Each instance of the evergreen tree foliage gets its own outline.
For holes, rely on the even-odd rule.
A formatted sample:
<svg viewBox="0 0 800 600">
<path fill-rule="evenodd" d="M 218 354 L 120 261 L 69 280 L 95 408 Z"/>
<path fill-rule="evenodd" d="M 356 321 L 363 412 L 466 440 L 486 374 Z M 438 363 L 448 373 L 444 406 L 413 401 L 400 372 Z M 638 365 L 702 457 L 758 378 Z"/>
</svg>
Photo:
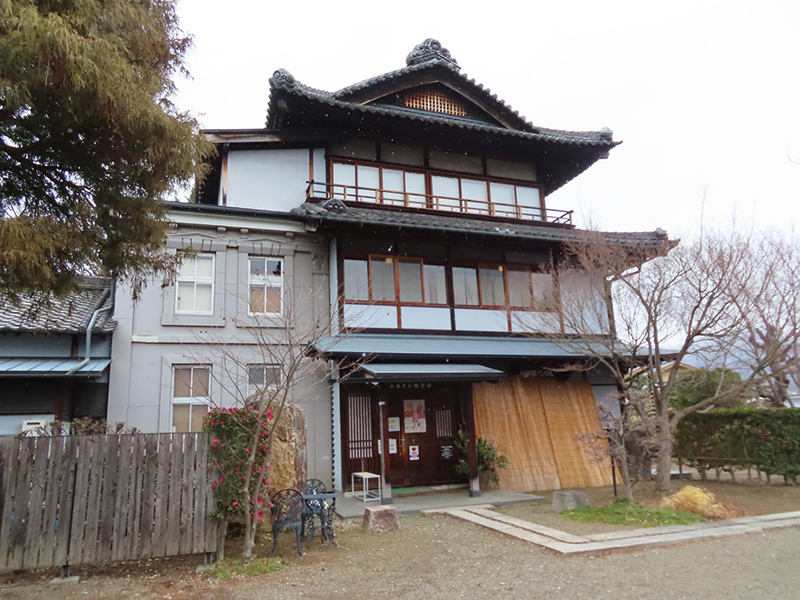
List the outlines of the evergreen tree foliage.
<svg viewBox="0 0 800 600">
<path fill-rule="evenodd" d="M 24 292 L 63 293 L 75 287 L 78 276 L 89 273 L 110 275 L 129 282 L 136 293 L 153 272 L 170 272 L 171 262 L 164 250 L 165 210 L 160 202 L 177 193 L 193 175 L 201 174 L 203 161 L 213 150 L 200 134 L 196 120 L 169 102 L 175 87 L 171 77 L 183 71 L 183 57 L 191 41 L 179 27 L 174 0 L 0 0 L 0 297 Z"/>
</svg>

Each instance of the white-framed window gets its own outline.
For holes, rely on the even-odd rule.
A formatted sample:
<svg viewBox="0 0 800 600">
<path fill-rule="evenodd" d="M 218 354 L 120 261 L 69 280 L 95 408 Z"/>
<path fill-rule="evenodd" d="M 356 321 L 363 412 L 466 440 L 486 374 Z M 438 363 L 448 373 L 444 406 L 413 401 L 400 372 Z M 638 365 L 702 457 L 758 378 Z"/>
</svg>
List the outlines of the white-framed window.
<svg viewBox="0 0 800 600">
<path fill-rule="evenodd" d="M 256 257 L 249 257 L 249 303 L 248 310 L 249 314 L 281 314 L 283 305 L 283 260 L 278 258 Z"/>
<path fill-rule="evenodd" d="M 198 254 L 193 256 L 189 256 L 183 259 L 176 281 L 176 299 L 175 312 L 183 314 L 213 314 L 215 259 L 214 254 Z"/>
<path fill-rule="evenodd" d="M 275 365 L 252 364 L 247 367 L 248 372 L 247 387 L 247 395 L 248 399 L 257 400 L 259 395 L 265 390 L 277 390 L 281 382 L 281 371 L 279 367 Z"/>
<path fill-rule="evenodd" d="M 210 385 L 211 367 L 207 365 L 174 365 L 173 370 L 172 403 L 172 432 L 202 431 L 203 417 L 207 414 L 210 402 Z"/>
</svg>

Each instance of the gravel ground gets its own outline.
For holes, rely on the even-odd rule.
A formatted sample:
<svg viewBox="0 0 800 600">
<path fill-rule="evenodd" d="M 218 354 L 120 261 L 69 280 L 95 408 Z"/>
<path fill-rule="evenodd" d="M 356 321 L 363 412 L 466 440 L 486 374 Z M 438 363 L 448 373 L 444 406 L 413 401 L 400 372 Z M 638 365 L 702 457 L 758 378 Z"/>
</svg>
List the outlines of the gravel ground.
<svg viewBox="0 0 800 600">
<path fill-rule="evenodd" d="M 463 598 L 635 600 L 646 599 L 758 600 L 762 598 L 796 600 L 800 593 L 800 528 L 782 529 L 673 546 L 597 556 L 564 557 L 516 539 L 445 516 L 414 516 L 401 518 L 401 530 L 385 534 L 363 533 L 357 520 L 341 524 L 337 531 L 338 549 L 315 541 L 302 559 L 293 554 L 293 537 L 284 534 L 279 544 L 279 555 L 286 564 L 278 572 L 264 576 L 218 581 L 194 572 L 199 557 L 77 570 L 82 580 L 76 585 L 46 585 L 54 572 L 7 578 L 10 583 L 0 586 L 0 598 L 7 600 L 57 600 L 123 598 L 164 599 L 322 599 L 401 598 L 429 600 Z M 537 505 L 507 508 L 527 518 L 579 534 L 609 529 L 606 525 L 571 523 Z M 800 506 L 798 487 L 764 491 L 771 500 L 782 495 L 786 496 L 768 512 L 793 510 Z M 257 555 L 266 556 L 270 545 L 258 546 Z M 227 550 L 230 557 L 240 551 L 233 543 Z"/>
<path fill-rule="evenodd" d="M 76 585 L 16 584 L 0 587 L 0 596 L 6 599 L 146 598 L 251 599 L 338 599 L 390 597 L 415 599 L 486 598 L 579 599 L 608 600 L 652 598 L 667 599 L 701 598 L 707 600 L 797 599 L 800 593 L 800 527 L 675 546 L 592 557 L 564 557 L 526 543 L 447 517 L 419 517 L 403 517 L 400 531 L 384 534 L 367 534 L 355 529 L 340 533 L 341 548 L 322 547 L 315 543 L 303 558 L 291 557 L 292 540 L 287 535 L 280 543 L 281 555 L 287 557 L 287 565 L 272 575 L 218 582 L 188 570 L 167 572 L 149 577 L 89 576 Z"/>
</svg>

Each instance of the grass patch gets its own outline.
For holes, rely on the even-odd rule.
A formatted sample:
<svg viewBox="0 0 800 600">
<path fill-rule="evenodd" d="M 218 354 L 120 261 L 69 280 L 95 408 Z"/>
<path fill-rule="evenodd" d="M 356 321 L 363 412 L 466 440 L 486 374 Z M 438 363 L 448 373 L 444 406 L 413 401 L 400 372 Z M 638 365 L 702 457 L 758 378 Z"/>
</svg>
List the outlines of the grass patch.
<svg viewBox="0 0 800 600">
<path fill-rule="evenodd" d="M 584 507 L 559 513 L 564 517 L 578 521 L 597 521 L 611 524 L 626 525 L 640 527 L 654 527 L 676 525 L 689 525 L 705 521 L 700 515 L 671 508 L 659 508 L 646 505 L 631 503 L 627 499 L 623 499 L 602 507 Z"/>
<path fill-rule="evenodd" d="M 271 573 L 281 568 L 282 564 L 279 560 L 270 558 L 254 558 L 247 564 L 242 564 L 241 559 L 232 559 L 216 563 L 209 571 L 210 576 L 219 580 L 228 580 L 235 576 L 256 576 Z"/>
</svg>

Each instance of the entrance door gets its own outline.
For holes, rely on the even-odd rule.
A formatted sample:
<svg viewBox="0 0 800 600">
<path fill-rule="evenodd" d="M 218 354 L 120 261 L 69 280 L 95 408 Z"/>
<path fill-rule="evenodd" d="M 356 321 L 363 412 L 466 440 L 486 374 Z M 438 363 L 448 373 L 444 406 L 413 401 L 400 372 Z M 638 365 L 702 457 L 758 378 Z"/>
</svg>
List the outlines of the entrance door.
<svg viewBox="0 0 800 600">
<path fill-rule="evenodd" d="M 408 486 L 455 482 L 459 479 L 455 471 L 457 457 L 453 441 L 462 424 L 457 389 L 450 386 L 438 386 L 431 384 L 395 384 L 388 391 L 388 403 L 391 480 L 393 486 Z"/>
<path fill-rule="evenodd" d="M 458 459 L 454 444 L 458 430 L 463 427 L 458 388 L 454 386 L 427 384 L 384 384 L 387 403 L 389 454 L 388 470 L 392 486 L 408 486 L 453 483 L 461 480 L 454 470 Z M 380 474 L 381 445 L 378 401 L 382 391 L 372 386 L 351 385 L 343 387 L 342 422 L 343 439 L 342 444 L 345 485 L 349 485 L 351 473 L 365 470 Z"/>
</svg>

